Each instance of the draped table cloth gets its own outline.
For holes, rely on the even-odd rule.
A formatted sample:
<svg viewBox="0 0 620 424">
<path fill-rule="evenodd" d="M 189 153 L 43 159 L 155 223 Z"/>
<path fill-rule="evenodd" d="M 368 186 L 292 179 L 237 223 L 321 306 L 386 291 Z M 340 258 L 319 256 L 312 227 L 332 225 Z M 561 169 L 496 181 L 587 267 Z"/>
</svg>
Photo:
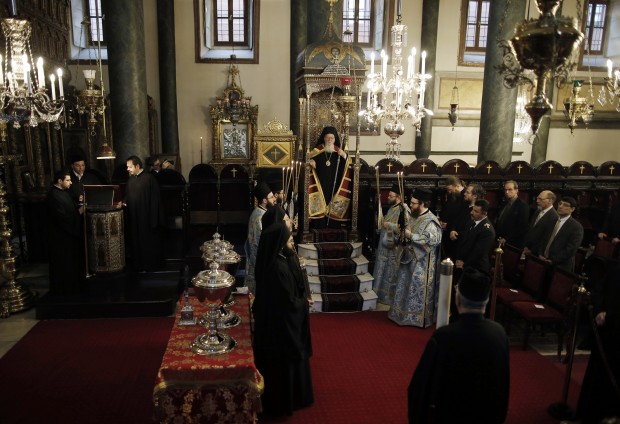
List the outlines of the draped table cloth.
<svg viewBox="0 0 620 424">
<path fill-rule="evenodd" d="M 237 341 L 235 349 L 228 353 L 220 355 L 206 356 L 195 354 L 190 348 L 190 343 L 199 335 L 209 331 L 201 326 L 179 326 L 180 313 L 184 302 L 183 297 L 179 303 L 174 326 L 158 373 L 153 395 L 155 419 L 161 423 L 253 423 L 260 408 L 260 395 L 263 390 L 263 379 L 255 366 L 251 340 L 249 299 L 247 295 L 235 295 L 235 304 L 229 308 L 238 314 L 242 321 L 238 326 L 223 330 Z M 207 311 L 206 307 L 200 304 L 196 298 L 191 295 L 190 304 L 194 307 L 196 319 Z"/>
</svg>

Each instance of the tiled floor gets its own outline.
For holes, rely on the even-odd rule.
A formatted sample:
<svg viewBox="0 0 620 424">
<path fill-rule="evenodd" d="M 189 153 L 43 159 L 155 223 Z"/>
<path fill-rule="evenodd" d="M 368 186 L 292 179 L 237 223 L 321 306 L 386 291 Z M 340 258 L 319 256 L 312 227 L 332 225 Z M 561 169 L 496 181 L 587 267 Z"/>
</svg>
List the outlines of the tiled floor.
<svg viewBox="0 0 620 424">
<path fill-rule="evenodd" d="M 30 308 L 28 310 L 13 314 L 5 319 L 0 318 L 0 358 L 10 350 L 37 322 L 35 317 L 36 313 L 35 308 Z M 48 269 L 47 264 L 36 264 L 26 267 L 18 273 L 17 282 L 26 281 L 26 283 L 19 283 L 25 285 L 31 290 L 37 292 L 38 296 L 41 296 L 47 292 L 49 288 L 47 279 Z"/>
</svg>

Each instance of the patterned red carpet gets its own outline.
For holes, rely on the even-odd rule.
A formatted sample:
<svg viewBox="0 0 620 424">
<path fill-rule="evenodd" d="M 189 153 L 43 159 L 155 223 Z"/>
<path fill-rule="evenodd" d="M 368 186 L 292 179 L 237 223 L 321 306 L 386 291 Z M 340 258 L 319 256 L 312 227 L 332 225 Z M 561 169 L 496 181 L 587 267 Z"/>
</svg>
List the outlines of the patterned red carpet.
<svg viewBox="0 0 620 424">
<path fill-rule="evenodd" d="M 172 324 L 172 318 L 127 318 L 123 319 L 67 320 L 41 321 L 19 343 L 0 360 L 0 420 L 3 424 L 26 423 L 94 423 L 98 424 L 151 423 L 152 411 L 151 399 L 156 372 L 161 362 Z M 289 419 L 260 421 L 265 423 L 286 422 L 298 424 L 400 424 L 406 422 L 406 388 L 425 344 L 434 330 L 400 327 L 387 320 L 385 311 L 347 314 L 313 314 L 311 318 L 314 352 L 312 363 L 315 398 L 315 405 L 297 412 Z M 558 401 L 562 393 L 563 367 L 531 350 L 524 352 L 516 345 L 511 352 L 511 397 L 508 423 L 558 423 L 546 414 L 547 405 Z M 579 389 L 578 384 L 572 384 L 569 405 L 575 406 Z"/>
</svg>

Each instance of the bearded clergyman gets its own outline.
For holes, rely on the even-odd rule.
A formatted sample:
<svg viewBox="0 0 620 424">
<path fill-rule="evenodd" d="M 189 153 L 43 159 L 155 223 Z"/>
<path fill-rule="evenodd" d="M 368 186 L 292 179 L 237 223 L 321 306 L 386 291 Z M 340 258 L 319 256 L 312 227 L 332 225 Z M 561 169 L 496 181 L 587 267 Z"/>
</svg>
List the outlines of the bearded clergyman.
<svg viewBox="0 0 620 424">
<path fill-rule="evenodd" d="M 439 274 L 440 254 L 442 231 L 439 220 L 429 209 L 433 192 L 426 189 L 415 189 L 411 197 L 410 204 L 412 217 L 405 232 L 405 242 L 408 246 L 400 260 L 399 274 L 393 302 L 388 314 L 388 318 L 401 325 L 409 325 L 425 328 L 435 323 L 436 318 L 435 305 Z"/>
<path fill-rule="evenodd" d="M 312 169 L 309 188 L 309 216 L 312 227 L 316 229 L 328 227 L 339 228 L 342 224 L 350 219 L 350 211 L 351 193 L 353 188 L 350 168 L 351 160 L 349 156 L 341 147 L 340 138 L 335 127 L 324 127 L 314 149 L 309 153 L 309 164 Z"/>
</svg>

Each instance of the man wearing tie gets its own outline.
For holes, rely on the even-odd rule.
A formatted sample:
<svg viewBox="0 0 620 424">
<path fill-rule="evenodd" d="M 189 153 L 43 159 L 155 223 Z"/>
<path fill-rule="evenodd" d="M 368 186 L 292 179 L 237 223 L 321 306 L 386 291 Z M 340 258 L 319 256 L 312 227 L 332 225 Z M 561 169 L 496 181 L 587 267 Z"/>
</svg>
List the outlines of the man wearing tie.
<svg viewBox="0 0 620 424">
<path fill-rule="evenodd" d="M 573 272 L 575 255 L 582 241 L 584 232 L 582 225 L 570 215 L 575 211 L 577 204 L 575 199 L 567 196 L 562 198 L 558 203 L 557 211 L 559 218 L 556 222 L 550 235 L 543 244 L 545 248 L 539 257 L 554 266 L 568 271 Z"/>
<path fill-rule="evenodd" d="M 554 193 L 546 189 L 540 193 L 536 199 L 538 210 L 531 221 L 525 239 L 525 243 L 524 254 L 531 254 L 535 256 L 541 255 L 544 251 L 546 244 L 543 244 L 548 238 L 555 224 L 558 219 L 558 215 L 556 211 L 553 207 L 556 197 Z"/>
</svg>

